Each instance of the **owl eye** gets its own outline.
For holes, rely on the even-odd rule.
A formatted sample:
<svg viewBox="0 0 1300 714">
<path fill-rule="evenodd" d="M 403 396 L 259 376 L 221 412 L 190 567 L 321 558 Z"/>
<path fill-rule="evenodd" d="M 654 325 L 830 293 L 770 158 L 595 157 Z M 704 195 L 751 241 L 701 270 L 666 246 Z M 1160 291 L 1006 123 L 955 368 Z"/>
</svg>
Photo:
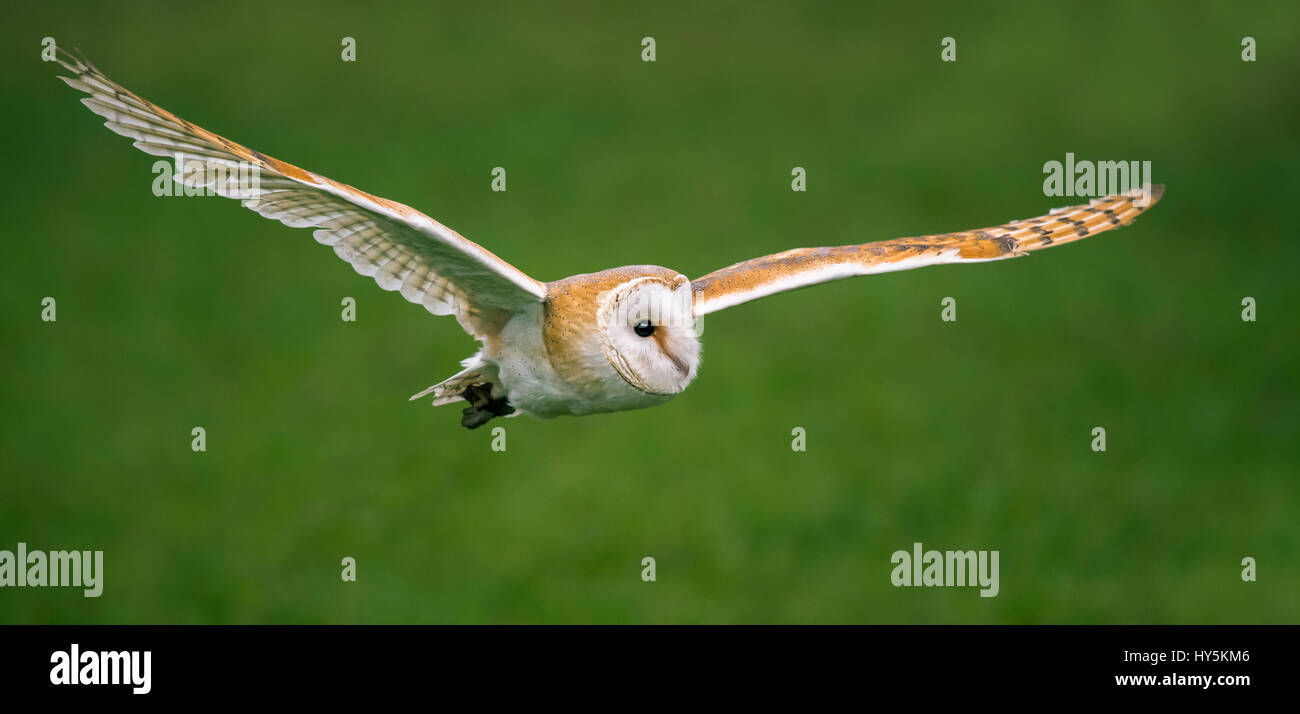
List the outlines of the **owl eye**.
<svg viewBox="0 0 1300 714">
<path fill-rule="evenodd" d="M 649 337 L 654 334 L 656 327 L 648 320 L 641 320 L 633 326 L 634 332 L 641 337 Z"/>
</svg>

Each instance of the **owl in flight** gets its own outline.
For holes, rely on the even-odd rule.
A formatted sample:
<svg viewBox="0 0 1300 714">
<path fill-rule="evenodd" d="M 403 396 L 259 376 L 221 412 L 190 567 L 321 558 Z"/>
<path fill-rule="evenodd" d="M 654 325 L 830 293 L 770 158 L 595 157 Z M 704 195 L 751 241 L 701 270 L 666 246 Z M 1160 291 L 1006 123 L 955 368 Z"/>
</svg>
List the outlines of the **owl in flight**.
<svg viewBox="0 0 1300 714">
<path fill-rule="evenodd" d="M 81 101 L 142 151 L 176 161 L 175 181 L 241 200 L 246 207 L 293 228 L 311 228 L 316 241 L 328 245 L 355 270 L 436 315 L 454 315 L 462 327 L 482 344 L 479 352 L 462 363 L 463 371 L 412 396 L 412 400 L 431 395 L 434 406 L 466 400 L 461 425 L 473 429 L 496 417 L 522 413 L 544 418 L 635 409 L 661 404 L 687 389 L 701 364 L 696 318 L 772 294 L 839 279 L 948 263 L 981 262 L 1015 257 L 1127 225 L 1162 196 L 1163 186 L 1092 200 L 1090 204 L 1053 210 L 1050 214 L 983 229 L 835 247 L 801 248 L 741 262 L 692 280 L 674 270 L 648 265 L 627 266 L 542 283 L 421 212 L 288 164 L 213 134 L 141 98 L 109 79 L 88 61 L 59 50 L 58 62 L 75 76 L 60 79 L 88 95 Z"/>
</svg>

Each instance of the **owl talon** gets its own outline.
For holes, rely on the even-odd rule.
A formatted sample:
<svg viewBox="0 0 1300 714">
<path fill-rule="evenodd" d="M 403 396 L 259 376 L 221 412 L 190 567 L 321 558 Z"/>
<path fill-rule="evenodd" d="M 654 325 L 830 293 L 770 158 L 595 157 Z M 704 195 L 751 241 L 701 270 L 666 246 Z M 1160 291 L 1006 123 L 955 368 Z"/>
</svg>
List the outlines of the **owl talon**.
<svg viewBox="0 0 1300 714">
<path fill-rule="evenodd" d="M 489 405 L 491 401 L 490 385 L 476 384 L 468 387 L 463 391 L 461 396 L 475 409 L 482 409 Z"/>
<path fill-rule="evenodd" d="M 466 429 L 474 429 L 486 423 L 496 416 L 504 416 L 514 413 L 515 409 L 509 404 L 506 398 L 491 398 L 491 385 L 480 384 L 467 387 L 461 395 L 471 406 L 464 408 L 461 423 Z"/>
<path fill-rule="evenodd" d="M 461 421 L 462 426 L 471 430 L 483 425 L 492 419 L 495 415 L 489 412 L 480 410 L 472 406 L 464 409 Z"/>
</svg>

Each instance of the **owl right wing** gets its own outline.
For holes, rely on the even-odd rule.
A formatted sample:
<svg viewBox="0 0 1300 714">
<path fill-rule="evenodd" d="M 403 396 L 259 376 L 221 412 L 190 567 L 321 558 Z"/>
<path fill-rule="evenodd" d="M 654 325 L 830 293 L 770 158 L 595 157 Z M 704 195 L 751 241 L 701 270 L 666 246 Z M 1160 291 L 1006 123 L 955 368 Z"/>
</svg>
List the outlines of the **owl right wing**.
<svg viewBox="0 0 1300 714">
<path fill-rule="evenodd" d="M 710 273 L 692 282 L 695 315 L 703 315 L 781 292 L 844 278 L 950 263 L 984 262 L 1022 256 L 1032 251 L 1067 243 L 1132 223 L 1136 217 L 1160 200 L 1164 185 L 1151 186 L 1149 196 L 1139 190 L 1094 200 L 1085 205 L 1056 209 L 1043 216 L 1015 221 L 995 227 L 954 233 L 904 238 L 855 245 L 821 248 L 802 248 L 745 261 Z"/>
<path fill-rule="evenodd" d="M 382 289 L 392 291 L 438 315 L 454 314 L 469 334 L 480 338 L 499 329 L 507 318 L 528 304 L 541 302 L 546 296 L 545 286 L 485 249 L 411 207 L 370 194 L 249 149 L 203 129 L 143 99 L 106 77 L 84 57 L 78 58 L 59 49 L 58 62 L 75 76 L 61 78 L 70 86 L 89 95 L 81 102 L 107 120 L 104 124 L 114 132 L 135 140 L 133 145 L 147 153 L 170 158 L 179 164 L 176 180 L 188 186 L 210 187 L 218 195 L 240 199 L 247 208 L 291 227 L 312 228 L 317 241 L 330 246 L 360 274 L 373 277 Z"/>
</svg>

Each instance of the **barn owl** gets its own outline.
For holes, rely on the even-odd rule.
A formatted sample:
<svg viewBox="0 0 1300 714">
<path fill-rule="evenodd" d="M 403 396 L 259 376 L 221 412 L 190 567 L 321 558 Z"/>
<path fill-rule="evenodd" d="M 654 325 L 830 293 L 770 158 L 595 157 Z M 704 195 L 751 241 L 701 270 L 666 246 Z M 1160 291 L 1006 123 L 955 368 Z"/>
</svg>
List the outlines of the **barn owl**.
<svg viewBox="0 0 1300 714">
<path fill-rule="evenodd" d="M 834 280 L 940 264 L 994 261 L 1073 241 L 1128 224 L 1161 197 L 1163 186 L 1092 200 L 1089 204 L 1053 210 L 1049 214 L 983 229 L 835 247 L 801 248 L 741 262 L 692 280 L 675 270 L 649 265 L 628 266 L 546 282 L 539 281 L 437 221 L 406 205 L 380 198 L 242 146 L 188 122 L 116 84 L 84 58 L 59 51 L 58 62 L 74 76 L 60 79 L 89 96 L 80 100 L 144 153 L 171 158 L 177 164 L 175 182 L 241 200 L 247 208 L 292 227 L 313 229 L 315 240 L 330 247 L 359 273 L 436 315 L 452 315 L 481 346 L 456 374 L 414 395 L 411 400 L 431 396 L 434 406 L 465 400 L 461 425 L 473 429 L 495 417 L 525 414 L 544 418 L 637 409 L 664 403 L 685 390 L 697 376 L 702 353 L 695 321 L 701 316 L 777 293 Z"/>
</svg>

